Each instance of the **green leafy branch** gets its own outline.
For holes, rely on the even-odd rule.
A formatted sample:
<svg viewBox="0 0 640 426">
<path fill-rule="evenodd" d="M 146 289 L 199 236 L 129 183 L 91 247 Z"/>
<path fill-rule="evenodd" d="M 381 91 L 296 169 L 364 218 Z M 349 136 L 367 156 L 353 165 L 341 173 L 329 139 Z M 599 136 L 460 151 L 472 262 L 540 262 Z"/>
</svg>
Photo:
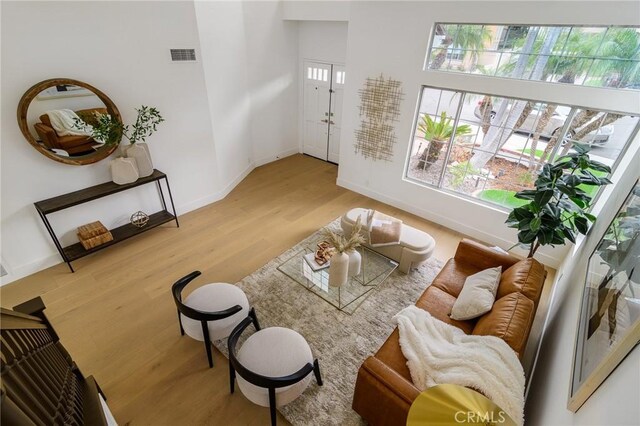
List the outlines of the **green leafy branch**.
<svg viewBox="0 0 640 426">
<path fill-rule="evenodd" d="M 129 140 L 132 145 L 139 141 L 143 142 L 157 130 L 157 125 L 164 121 L 164 119 L 155 107 L 149 107 L 142 105 L 140 109 L 136 108 L 137 113 L 138 113 L 136 121 L 133 125 L 124 127 L 123 133 Z"/>
</svg>

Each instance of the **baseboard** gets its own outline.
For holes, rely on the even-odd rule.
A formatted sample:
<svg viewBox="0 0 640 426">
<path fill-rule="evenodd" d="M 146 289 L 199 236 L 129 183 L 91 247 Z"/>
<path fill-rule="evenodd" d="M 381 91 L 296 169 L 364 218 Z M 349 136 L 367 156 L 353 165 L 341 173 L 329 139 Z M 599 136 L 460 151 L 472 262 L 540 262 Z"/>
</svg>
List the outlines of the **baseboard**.
<svg viewBox="0 0 640 426">
<path fill-rule="evenodd" d="M 503 247 L 511 247 L 515 242 L 504 239 L 470 226 L 462 222 L 455 221 L 450 218 L 431 211 L 419 208 L 392 197 L 386 195 L 346 180 L 338 178 L 337 185 L 361 194 L 378 201 L 386 203 L 453 230 L 485 242 Z M 557 268 L 560 262 L 557 258 L 539 252 L 535 255 L 541 262 L 553 268 Z M 526 257 L 524 250 L 518 253 L 516 249 L 513 251 Z"/>
<path fill-rule="evenodd" d="M 62 263 L 60 255 L 56 252 L 42 258 L 17 267 L 15 268 L 7 269 L 7 275 L 0 278 L 0 286 L 3 286 L 17 280 L 42 270 L 56 265 Z"/>
<path fill-rule="evenodd" d="M 278 154 L 262 157 L 254 161 L 255 167 L 258 167 L 283 158 L 299 153 L 300 151 L 298 147 L 282 151 Z"/>
<path fill-rule="evenodd" d="M 248 165 L 246 169 L 244 170 L 226 186 L 215 194 L 216 200 L 214 201 L 218 201 L 224 198 L 247 176 L 254 170 L 256 166 L 253 162 Z"/>
</svg>

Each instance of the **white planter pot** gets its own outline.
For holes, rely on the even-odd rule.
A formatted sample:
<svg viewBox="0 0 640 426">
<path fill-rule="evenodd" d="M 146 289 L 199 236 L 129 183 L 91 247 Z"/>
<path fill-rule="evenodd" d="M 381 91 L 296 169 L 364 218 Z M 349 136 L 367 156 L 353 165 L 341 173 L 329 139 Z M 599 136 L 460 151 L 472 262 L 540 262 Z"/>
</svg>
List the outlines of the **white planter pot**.
<svg viewBox="0 0 640 426">
<path fill-rule="evenodd" d="M 149 149 L 147 144 L 142 142 L 138 142 L 131 145 L 126 149 L 126 156 L 129 158 L 134 158 L 136 162 L 138 168 L 139 176 L 144 177 L 151 175 L 153 173 L 154 169 Z"/>
<path fill-rule="evenodd" d="M 110 162 L 111 173 L 113 182 L 120 185 L 131 183 L 136 181 L 139 177 L 136 161 L 134 158 L 125 158 L 121 157 L 115 159 Z"/>
<path fill-rule="evenodd" d="M 349 265 L 349 256 L 345 253 L 336 253 L 330 258 L 329 275 L 329 286 L 334 287 L 339 287 L 347 283 L 348 279 Z"/>
<path fill-rule="evenodd" d="M 361 268 L 362 257 L 359 251 L 355 249 L 347 252 L 349 258 L 348 275 L 351 277 L 360 274 Z"/>
</svg>

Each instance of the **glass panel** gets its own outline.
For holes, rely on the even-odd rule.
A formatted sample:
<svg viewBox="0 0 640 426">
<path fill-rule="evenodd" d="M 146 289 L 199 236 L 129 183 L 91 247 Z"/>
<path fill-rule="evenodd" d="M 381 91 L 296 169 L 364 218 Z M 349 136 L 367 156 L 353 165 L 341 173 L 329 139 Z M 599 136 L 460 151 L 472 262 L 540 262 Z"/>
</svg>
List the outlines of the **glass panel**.
<svg viewBox="0 0 640 426">
<path fill-rule="evenodd" d="M 636 185 L 626 199 L 616 216 L 610 224 L 589 260 L 584 294 L 580 314 L 580 321 L 573 376 L 572 394 L 575 394 L 580 385 L 587 380 L 597 367 L 602 367 L 603 362 L 615 347 L 632 338 L 632 330 L 636 329 L 640 320 L 640 279 L 636 269 L 640 261 L 640 185 Z"/>
<path fill-rule="evenodd" d="M 429 54 L 428 68 L 434 70 L 484 74 L 510 78 L 545 81 L 568 84 L 582 84 L 591 86 L 640 90 L 640 33 L 638 27 L 586 27 L 554 26 L 512 26 L 469 24 L 437 24 Z"/>
<path fill-rule="evenodd" d="M 523 203 L 513 197 L 515 192 L 532 187 L 539 171 L 544 164 L 572 152 L 575 143 L 591 145 L 591 159 L 613 166 L 621 155 L 640 125 L 639 117 L 594 110 L 586 110 L 560 105 L 473 93 L 463 93 L 424 87 L 418 124 L 411 149 L 407 177 L 431 185 L 480 199 L 508 209 Z M 446 116 L 448 138 L 434 139 L 425 133 L 427 128 L 437 126 L 442 119 L 442 113 Z M 595 196 L 599 187 L 584 187 Z M 598 176 L 603 176 L 601 172 L 593 171 Z M 460 113 L 455 127 L 458 108 Z M 454 134 L 452 145 L 449 137 Z"/>
<path fill-rule="evenodd" d="M 420 113 L 418 118 L 413 142 L 409 167 L 407 174 L 408 177 L 433 185 L 438 185 L 442 172 L 452 136 L 457 140 L 471 136 L 472 130 L 470 126 L 460 126 L 454 127 L 456 114 L 462 97 L 461 92 L 424 88 L 421 100 Z"/>
</svg>

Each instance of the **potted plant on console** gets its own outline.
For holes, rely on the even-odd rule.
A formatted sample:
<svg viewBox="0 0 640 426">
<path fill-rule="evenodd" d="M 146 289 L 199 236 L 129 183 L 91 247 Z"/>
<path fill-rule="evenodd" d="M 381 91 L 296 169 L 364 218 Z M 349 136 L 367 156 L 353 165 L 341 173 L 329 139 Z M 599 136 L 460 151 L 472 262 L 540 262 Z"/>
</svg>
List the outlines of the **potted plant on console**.
<svg viewBox="0 0 640 426">
<path fill-rule="evenodd" d="M 595 192 L 593 187 L 603 186 L 612 183 L 608 178 L 596 176 L 611 172 L 610 166 L 590 159 L 589 155 L 590 147 L 574 143 L 575 153 L 560 157 L 552 164 L 545 164 L 535 182 L 535 189 L 526 190 L 516 193 L 515 198 L 530 200 L 527 204 L 516 208 L 510 213 L 506 222 L 509 227 L 518 229 L 518 243 L 529 248 L 528 257 L 533 257 L 540 246 L 547 245 L 563 245 L 567 239 L 575 244 L 576 233 L 587 235 L 590 222 L 595 222 L 596 217 L 588 212 Z"/>
<path fill-rule="evenodd" d="M 149 149 L 146 143 L 146 138 L 152 135 L 157 129 L 157 125 L 164 121 L 158 110 L 153 107 L 143 106 L 137 110 L 137 119 L 133 125 L 124 127 L 123 133 L 130 142 L 130 146 L 125 150 L 127 158 L 135 158 L 140 177 L 148 176 L 152 174 L 154 169 Z"/>
<path fill-rule="evenodd" d="M 164 121 L 158 110 L 153 107 L 143 106 L 136 108 L 137 116 L 135 123 L 130 126 L 126 125 L 107 114 L 96 113 L 96 119 L 92 129 L 92 137 L 99 143 L 111 144 L 117 143 L 123 135 L 130 141 L 130 145 L 124 149 L 126 157 L 120 157 L 113 160 L 110 165 L 113 183 L 122 184 L 132 183 L 139 178 L 151 175 L 154 169 L 149 149 L 145 141 L 150 136 L 157 130 L 157 125 Z M 86 123 L 78 123 L 78 127 L 86 126 Z"/>
</svg>

